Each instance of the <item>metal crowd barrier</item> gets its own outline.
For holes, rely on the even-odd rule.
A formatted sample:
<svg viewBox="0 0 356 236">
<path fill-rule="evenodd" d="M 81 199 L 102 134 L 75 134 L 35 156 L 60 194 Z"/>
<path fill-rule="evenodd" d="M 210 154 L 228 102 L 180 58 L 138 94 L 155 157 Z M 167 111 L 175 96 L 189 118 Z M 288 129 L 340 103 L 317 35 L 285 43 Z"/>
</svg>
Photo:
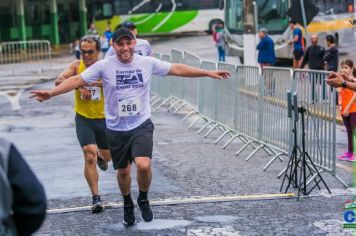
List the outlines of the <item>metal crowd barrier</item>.
<svg viewBox="0 0 356 236">
<path fill-rule="evenodd" d="M 158 76 L 154 75 L 152 76 L 151 87 L 151 102 L 152 106 L 153 106 L 164 99 L 165 97 L 163 92 L 164 92 L 162 88 L 164 86 L 162 86 L 164 82 L 159 80 L 162 79 Z M 151 56 L 158 59 L 161 59 L 161 55 L 157 53 L 155 53 Z"/>
<path fill-rule="evenodd" d="M 49 41 L 41 40 L 34 40 L 32 41 L 28 41 L 8 42 L 0 43 L 0 65 L 1 75 L 17 74 L 33 72 L 38 73 L 43 69 L 41 63 L 51 58 L 51 49 Z"/>
<path fill-rule="evenodd" d="M 169 105 L 169 110 L 177 111 L 184 106 L 191 108 L 183 120 L 187 119 L 193 115 L 197 115 L 188 128 L 192 127 L 200 120 L 204 120 L 205 124 L 196 133 L 201 133 L 205 128 L 210 127 L 209 131 L 203 137 L 207 137 L 214 129 L 219 128 L 222 133 L 214 143 L 218 143 L 227 133 L 230 137 L 223 147 L 227 147 L 234 139 L 239 138 L 243 145 L 236 154 L 237 156 L 248 147 L 252 147 L 253 151 L 246 157 L 247 161 L 259 150 L 265 151 L 271 158 L 263 168 L 265 171 L 276 159 L 283 160 L 280 156 L 289 156 L 292 149 L 292 122 L 287 115 L 287 105 L 286 92 L 289 90 L 298 94 L 299 104 L 304 104 L 308 110 L 307 125 L 307 151 L 320 170 L 331 174 L 339 180 L 343 185 L 348 186 L 336 175 L 335 158 L 336 132 L 336 95 L 335 90 L 326 85 L 324 80 L 327 76 L 327 72 L 306 70 L 295 70 L 284 68 L 264 67 L 262 71 L 259 67 L 247 66 L 237 66 L 229 64 L 204 61 L 190 53 L 172 49 L 171 63 L 183 63 L 193 66 L 211 70 L 216 68 L 229 71 L 231 75 L 229 80 L 219 81 L 205 78 L 195 79 L 185 79 L 174 77 L 164 79 L 156 78 L 153 82 L 152 91 L 163 98 L 157 108 L 158 109 L 164 105 Z M 161 59 L 169 61 L 168 56 L 161 55 Z M 170 91 L 168 94 L 160 90 Z"/>
<path fill-rule="evenodd" d="M 183 100 L 189 104 L 192 108 L 197 109 L 199 96 L 198 97 L 199 83 L 200 78 L 190 78 L 192 79 L 187 79 L 183 80 L 184 86 Z M 201 59 L 198 57 L 188 52 L 184 52 L 184 56 L 183 61 L 184 64 L 199 68 L 201 65 Z"/>
<path fill-rule="evenodd" d="M 336 89 L 332 88 L 326 84 L 325 80 L 329 73 L 324 71 L 302 70 L 294 70 L 294 80 L 296 84 L 295 92 L 297 92 L 298 100 L 298 106 L 306 108 L 306 119 L 305 123 L 306 131 L 306 151 L 310 156 L 315 165 L 319 167 L 323 171 L 328 172 L 346 186 L 346 185 L 336 174 L 335 160 L 336 152 L 335 144 L 336 142 L 336 106 L 337 96 Z M 300 141 L 302 135 L 299 131 L 298 136 Z M 309 182 L 313 181 L 312 177 Z"/>
<path fill-rule="evenodd" d="M 152 78 L 151 91 L 153 92 L 153 96 L 151 98 L 152 105 L 158 104 L 162 105 L 166 103 L 170 100 L 171 96 L 169 88 L 170 88 L 170 78 L 158 76 L 153 76 Z M 153 56 L 164 61 L 171 62 L 171 56 L 166 54 L 161 55 L 159 54 L 154 54 Z"/>
<path fill-rule="evenodd" d="M 51 51 L 50 42 L 45 40 L 33 40 L 31 41 L 4 42 L 0 44 L 0 64 L 6 64 L 26 62 L 30 62 L 37 61 L 46 60 L 51 58 Z"/>
<path fill-rule="evenodd" d="M 293 70 L 286 68 L 264 67 L 262 71 L 260 86 L 261 88 L 260 94 L 261 108 L 263 114 L 263 118 L 260 136 L 260 140 L 273 146 L 275 150 L 280 150 L 263 169 L 265 170 L 278 158 L 285 153 L 289 153 L 291 151 L 292 137 L 292 125 L 290 120 L 287 116 L 287 108 L 286 91 L 293 89 Z"/>
</svg>

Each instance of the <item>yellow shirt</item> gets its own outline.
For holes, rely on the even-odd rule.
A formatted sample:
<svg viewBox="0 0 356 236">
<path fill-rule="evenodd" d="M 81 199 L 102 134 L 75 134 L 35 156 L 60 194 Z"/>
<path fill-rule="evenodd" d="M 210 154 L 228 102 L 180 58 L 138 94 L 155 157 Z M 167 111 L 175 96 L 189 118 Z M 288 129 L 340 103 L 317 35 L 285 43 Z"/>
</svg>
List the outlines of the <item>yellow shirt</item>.
<svg viewBox="0 0 356 236">
<path fill-rule="evenodd" d="M 91 119 L 100 119 L 105 118 L 104 111 L 104 103 L 103 88 L 101 87 L 99 88 L 100 94 L 100 99 L 98 100 L 82 100 L 80 91 L 76 89 L 74 92 L 75 97 L 74 106 L 74 111 L 78 114 L 84 117 Z M 80 59 L 79 69 L 78 67 L 77 74 L 79 74 L 82 72 L 86 69 L 85 63 L 81 60 Z"/>
</svg>

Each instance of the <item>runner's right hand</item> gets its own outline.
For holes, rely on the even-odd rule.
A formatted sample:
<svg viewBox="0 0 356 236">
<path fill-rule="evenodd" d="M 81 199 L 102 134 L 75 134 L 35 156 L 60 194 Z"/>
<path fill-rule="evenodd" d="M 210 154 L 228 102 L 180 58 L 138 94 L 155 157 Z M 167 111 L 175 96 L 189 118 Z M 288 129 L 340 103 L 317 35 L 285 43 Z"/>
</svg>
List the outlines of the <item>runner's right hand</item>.
<svg viewBox="0 0 356 236">
<path fill-rule="evenodd" d="M 49 90 L 34 90 L 29 93 L 31 94 L 29 98 L 36 98 L 37 101 L 42 102 L 46 100 L 49 100 L 52 96 L 52 92 Z"/>
</svg>

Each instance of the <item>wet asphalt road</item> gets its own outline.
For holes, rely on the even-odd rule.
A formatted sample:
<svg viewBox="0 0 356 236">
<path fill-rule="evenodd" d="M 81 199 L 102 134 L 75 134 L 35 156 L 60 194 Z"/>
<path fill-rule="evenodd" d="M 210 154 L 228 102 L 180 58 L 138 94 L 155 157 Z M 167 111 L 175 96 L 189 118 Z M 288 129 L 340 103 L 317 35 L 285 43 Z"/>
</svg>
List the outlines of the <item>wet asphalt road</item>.
<svg viewBox="0 0 356 236">
<path fill-rule="evenodd" d="M 73 94 L 69 93 L 55 98 L 45 103 L 40 103 L 28 99 L 30 89 L 49 88 L 54 84 L 50 74 L 47 82 L 37 83 L 23 92 L 20 97 L 21 110 L 12 110 L 9 102 L 4 96 L 0 96 L 0 135 L 13 141 L 23 154 L 31 167 L 45 187 L 49 209 L 63 209 L 68 213 L 49 213 L 45 222 L 36 235 L 351 235 L 351 231 L 342 229 L 344 206 L 345 201 L 351 198 L 351 191 L 344 189 L 334 178 L 327 174 L 322 174 L 334 195 L 329 195 L 322 191 L 313 191 L 313 197 L 303 198 L 298 202 L 295 197 L 282 198 L 278 195 L 281 182 L 276 176 L 286 166 L 287 162 L 275 162 L 266 172 L 261 169 L 270 159 L 265 153 L 259 152 L 248 162 L 244 160 L 252 150 L 246 150 L 239 158 L 233 155 L 243 144 L 238 142 L 234 143 L 225 150 L 213 143 L 221 133 L 215 131 L 206 139 L 195 133 L 202 124 L 197 124 L 193 130 L 187 129 L 190 121 L 182 123 L 183 114 L 174 115 L 166 112 L 166 108 L 153 112 L 152 119 L 155 125 L 153 165 L 154 178 L 149 196 L 155 213 L 155 220 L 151 223 L 143 223 L 135 211 L 139 222 L 135 227 L 125 228 L 121 222 L 122 218 L 121 199 L 116 182 L 115 173 L 111 165 L 107 172 L 100 171 L 100 191 L 105 204 L 117 205 L 100 214 L 93 215 L 87 210 L 78 210 L 78 207 L 91 205 L 90 193 L 83 175 L 83 158 L 75 133 L 72 103 Z M 351 187 L 352 183 L 351 174 L 346 170 L 351 167 L 350 163 L 338 163 L 348 168 L 338 168 L 338 173 Z M 338 151 L 345 148 L 344 132 L 342 127 L 338 127 Z M 132 196 L 137 197 L 137 185 L 135 179 L 135 169 L 132 170 Z M 194 49 L 198 43 L 194 40 L 190 47 Z M 201 47 L 196 54 L 208 51 Z M 186 202 L 194 199 L 193 203 Z"/>
</svg>

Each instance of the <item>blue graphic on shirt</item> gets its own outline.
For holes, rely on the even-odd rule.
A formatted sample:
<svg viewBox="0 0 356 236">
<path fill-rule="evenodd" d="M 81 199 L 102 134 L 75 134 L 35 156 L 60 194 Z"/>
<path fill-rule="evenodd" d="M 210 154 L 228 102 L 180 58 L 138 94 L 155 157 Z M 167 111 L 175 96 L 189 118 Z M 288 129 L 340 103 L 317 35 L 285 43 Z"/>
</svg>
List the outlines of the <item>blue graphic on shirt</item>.
<svg viewBox="0 0 356 236">
<path fill-rule="evenodd" d="M 116 71 L 116 88 L 121 89 L 138 88 L 143 87 L 143 79 L 142 70 L 138 69 L 138 70 Z"/>
</svg>

